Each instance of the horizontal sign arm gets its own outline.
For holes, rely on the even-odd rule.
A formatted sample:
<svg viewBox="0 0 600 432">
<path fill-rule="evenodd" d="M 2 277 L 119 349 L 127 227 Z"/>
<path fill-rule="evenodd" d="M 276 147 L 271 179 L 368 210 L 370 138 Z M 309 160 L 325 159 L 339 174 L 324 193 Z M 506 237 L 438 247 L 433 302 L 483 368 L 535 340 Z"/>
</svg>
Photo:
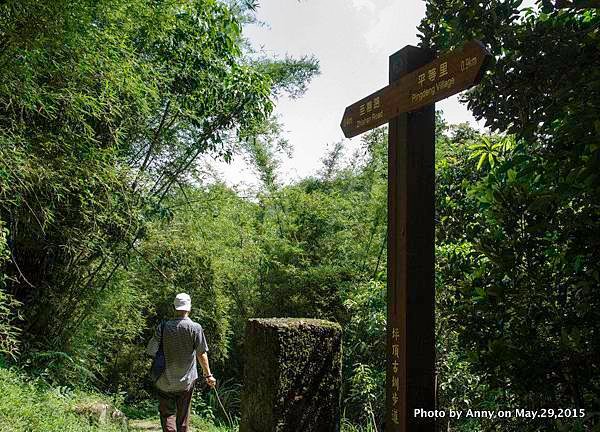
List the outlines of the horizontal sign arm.
<svg viewBox="0 0 600 432">
<path fill-rule="evenodd" d="M 480 42 L 474 40 L 465 44 L 461 49 L 449 52 L 439 57 L 432 62 L 404 76 L 399 80 L 377 91 L 346 108 L 342 119 L 341 126 L 345 136 L 349 138 L 360 134 L 388 122 L 401 113 L 412 111 L 446 98 L 470 87 L 476 84 L 480 79 L 484 65 L 490 56 L 488 52 Z"/>
</svg>

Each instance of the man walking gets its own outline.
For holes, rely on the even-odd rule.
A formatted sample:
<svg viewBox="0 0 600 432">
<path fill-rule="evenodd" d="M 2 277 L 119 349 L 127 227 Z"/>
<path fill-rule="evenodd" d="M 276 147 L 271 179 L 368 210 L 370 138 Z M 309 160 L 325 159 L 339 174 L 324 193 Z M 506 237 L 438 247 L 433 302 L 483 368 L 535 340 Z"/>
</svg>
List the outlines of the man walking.
<svg viewBox="0 0 600 432">
<path fill-rule="evenodd" d="M 200 363 L 206 383 L 211 387 L 216 386 L 216 380 L 211 373 L 207 353 L 208 347 L 201 325 L 193 321 L 188 317 L 191 310 L 191 299 L 188 294 L 182 293 L 176 296 L 174 302 L 175 318 L 159 325 L 153 337 L 148 344 L 147 351 L 151 356 L 155 356 L 158 350 L 161 339 L 161 328 L 165 330 L 162 339 L 166 365 L 165 369 L 156 383 L 158 392 L 161 423 L 163 432 L 188 432 L 189 416 L 193 391 L 198 378 L 197 361 Z"/>
</svg>

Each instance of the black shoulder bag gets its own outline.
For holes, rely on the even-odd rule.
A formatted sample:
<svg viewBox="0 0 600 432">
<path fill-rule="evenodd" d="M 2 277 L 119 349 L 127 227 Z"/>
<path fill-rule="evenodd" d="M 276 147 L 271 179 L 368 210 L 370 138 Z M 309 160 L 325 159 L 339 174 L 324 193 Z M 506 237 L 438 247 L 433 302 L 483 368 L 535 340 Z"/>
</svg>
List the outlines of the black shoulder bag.
<svg viewBox="0 0 600 432">
<path fill-rule="evenodd" d="M 164 353 L 163 344 L 163 339 L 165 323 L 166 322 L 162 321 L 160 329 L 161 330 L 160 339 L 160 343 L 157 351 L 152 363 L 150 374 L 154 383 L 156 383 L 164 371 L 166 367 L 166 361 Z"/>
</svg>

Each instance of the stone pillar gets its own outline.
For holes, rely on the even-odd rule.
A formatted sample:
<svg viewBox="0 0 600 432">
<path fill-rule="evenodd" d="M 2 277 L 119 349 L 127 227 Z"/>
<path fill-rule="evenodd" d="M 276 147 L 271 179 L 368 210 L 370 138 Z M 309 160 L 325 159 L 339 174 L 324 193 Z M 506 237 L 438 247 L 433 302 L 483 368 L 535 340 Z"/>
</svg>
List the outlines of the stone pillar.
<svg viewBox="0 0 600 432">
<path fill-rule="evenodd" d="M 244 344 L 245 363 L 244 368 L 244 379 L 241 402 L 242 419 L 239 432 L 338 432 L 340 421 L 341 372 L 341 328 L 338 324 L 322 320 L 308 319 L 274 318 L 272 319 L 250 319 L 247 323 Z"/>
</svg>

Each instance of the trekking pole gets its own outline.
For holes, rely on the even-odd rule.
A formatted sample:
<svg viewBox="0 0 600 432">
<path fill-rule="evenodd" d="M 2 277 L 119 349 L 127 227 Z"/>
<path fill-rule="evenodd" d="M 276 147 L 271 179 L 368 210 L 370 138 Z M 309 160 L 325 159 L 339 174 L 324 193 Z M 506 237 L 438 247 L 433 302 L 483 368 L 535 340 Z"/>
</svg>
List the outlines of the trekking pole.
<svg viewBox="0 0 600 432">
<path fill-rule="evenodd" d="M 233 426 L 233 422 L 231 418 L 225 408 L 219 396 L 216 386 L 213 386 L 215 387 L 211 387 L 214 389 L 217 400 L 229 423 L 232 428 Z"/>
</svg>

